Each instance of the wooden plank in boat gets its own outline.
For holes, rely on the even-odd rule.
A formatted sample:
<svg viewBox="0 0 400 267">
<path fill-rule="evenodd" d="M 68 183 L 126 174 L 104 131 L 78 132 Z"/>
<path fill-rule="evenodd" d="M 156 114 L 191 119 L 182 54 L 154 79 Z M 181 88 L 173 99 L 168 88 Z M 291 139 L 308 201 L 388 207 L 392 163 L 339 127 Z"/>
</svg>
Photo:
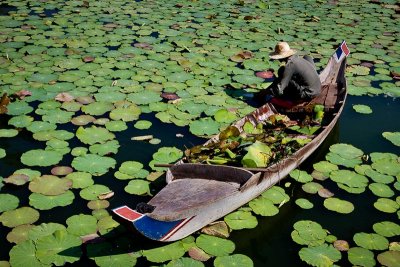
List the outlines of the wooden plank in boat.
<svg viewBox="0 0 400 267">
<path fill-rule="evenodd" d="M 238 183 L 230 182 L 225 182 L 214 180 L 210 180 L 192 178 L 188 179 L 182 179 L 174 180 L 170 183 L 152 199 L 147 203 L 156 207 L 152 213 L 146 214 L 150 217 L 158 220 L 167 221 L 172 221 L 196 215 L 198 210 L 214 202 L 233 194 L 237 193 L 240 186 Z"/>
</svg>

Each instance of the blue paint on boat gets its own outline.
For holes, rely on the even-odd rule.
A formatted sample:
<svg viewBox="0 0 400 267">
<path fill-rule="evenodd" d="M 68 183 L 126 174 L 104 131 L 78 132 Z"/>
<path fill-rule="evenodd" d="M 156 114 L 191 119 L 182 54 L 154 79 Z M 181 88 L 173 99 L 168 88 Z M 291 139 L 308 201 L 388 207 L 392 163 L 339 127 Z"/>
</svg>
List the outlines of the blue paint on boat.
<svg viewBox="0 0 400 267">
<path fill-rule="evenodd" d="M 147 216 L 145 216 L 140 219 L 134 222 L 133 223 L 133 224 L 138 231 L 148 238 L 155 240 L 159 240 L 169 233 L 171 231 L 184 220 L 171 221 L 169 222 L 163 221 L 159 221 L 151 218 Z"/>
</svg>

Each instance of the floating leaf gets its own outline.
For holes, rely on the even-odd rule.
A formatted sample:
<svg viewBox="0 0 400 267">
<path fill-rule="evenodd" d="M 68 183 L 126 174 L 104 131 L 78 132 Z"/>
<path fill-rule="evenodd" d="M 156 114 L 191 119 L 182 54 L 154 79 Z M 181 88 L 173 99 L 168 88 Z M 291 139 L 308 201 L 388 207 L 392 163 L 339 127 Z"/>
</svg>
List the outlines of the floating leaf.
<svg viewBox="0 0 400 267">
<path fill-rule="evenodd" d="M 22 154 L 21 158 L 21 162 L 26 165 L 29 166 L 49 166 L 57 164 L 61 161 L 62 157 L 63 156 L 59 153 L 54 151 L 45 150 L 41 149 L 35 149 L 26 152 Z"/>
<path fill-rule="evenodd" d="M 144 129 L 149 129 L 151 127 L 152 123 L 150 121 L 144 120 L 139 120 L 141 121 L 137 121 L 134 125 L 135 128 L 143 130 Z"/>
<path fill-rule="evenodd" d="M 354 209 L 354 205 L 350 202 L 336 198 L 332 197 L 324 200 L 324 205 L 328 210 L 335 211 L 339 213 L 347 214 L 352 212 Z"/>
<path fill-rule="evenodd" d="M 17 174 L 15 173 L 10 176 L 4 179 L 3 181 L 6 183 L 17 185 L 23 185 L 30 181 L 30 177 L 24 174 Z"/>
<path fill-rule="evenodd" d="M 64 193 L 69 189 L 70 189 L 72 185 L 72 181 L 68 179 L 64 178 L 59 178 L 55 176 L 51 175 L 44 175 L 42 176 L 37 178 L 30 182 L 29 187 L 29 189 L 33 192 L 38 193 L 49 196 L 54 196 L 59 195 Z"/>
<path fill-rule="evenodd" d="M 400 251 L 385 251 L 385 252 L 378 254 L 377 259 L 379 263 L 385 266 L 390 267 L 397 267 L 399 266 L 400 258 Z"/>
<path fill-rule="evenodd" d="M 296 205 L 298 205 L 300 208 L 305 209 L 310 209 L 314 207 L 313 203 L 308 200 L 303 198 L 300 198 L 295 201 Z"/>
<path fill-rule="evenodd" d="M 399 204 L 394 201 L 390 199 L 384 198 L 380 198 L 373 204 L 375 208 L 383 212 L 388 213 L 395 213 L 399 208 Z"/>
<path fill-rule="evenodd" d="M 373 193 L 375 195 L 379 197 L 387 197 L 385 198 L 391 197 L 395 194 L 391 188 L 388 185 L 379 183 L 370 183 L 368 187 Z"/>
<path fill-rule="evenodd" d="M 0 129 L 0 137 L 10 138 L 12 137 L 16 137 L 14 136 L 18 135 L 18 131 L 15 129 Z"/>
<path fill-rule="evenodd" d="M 382 136 L 385 138 L 394 144 L 394 145 L 399 146 L 400 146 L 400 132 L 384 132 L 383 131 Z"/>
<path fill-rule="evenodd" d="M 181 257 L 185 254 L 185 250 L 180 242 L 176 242 L 171 244 L 157 248 L 148 250 L 143 250 L 142 253 L 144 257 L 145 257 L 151 262 L 161 263 L 170 260 L 177 259 Z"/>
<path fill-rule="evenodd" d="M 383 174 L 396 176 L 396 175 L 400 174 L 400 162 L 393 160 L 380 160 L 375 162 L 374 162 L 371 164 L 372 168 L 379 172 Z"/>
<path fill-rule="evenodd" d="M 149 188 L 150 182 L 143 180 L 131 180 L 125 188 L 124 188 L 126 192 L 130 194 L 140 195 L 149 194 L 150 196 L 150 186 Z"/>
<path fill-rule="evenodd" d="M 42 267 L 43 265 L 43 263 L 42 263 L 37 259 L 36 254 L 36 247 L 34 243 L 30 240 L 26 240 L 28 241 L 23 242 L 12 247 L 9 253 L 10 257 L 10 262 L 11 266 L 21 266 Z"/>
<path fill-rule="evenodd" d="M 78 261 L 82 255 L 81 244 L 82 243 L 80 238 L 74 235 L 70 234 L 65 230 L 56 230 L 53 234 L 39 238 L 36 242 L 36 257 L 44 264 L 54 264 L 60 266 Z M 68 253 L 65 252 L 68 251 Z"/>
<path fill-rule="evenodd" d="M 360 104 L 358 105 L 353 105 L 353 109 L 357 112 L 363 114 L 370 114 L 372 113 L 372 109 L 368 106 L 364 105 L 360 105 Z"/>
<path fill-rule="evenodd" d="M 201 234 L 196 240 L 196 245 L 203 250 L 208 254 L 216 256 L 226 256 L 233 252 L 235 248 L 235 244 L 232 241 L 224 239 L 217 237 Z"/>
<path fill-rule="evenodd" d="M 234 255 L 216 257 L 214 261 L 214 266 L 217 267 L 235 267 L 233 266 L 242 267 L 252 267 L 253 265 L 253 261 L 248 256 L 241 254 L 232 254 Z"/>
<path fill-rule="evenodd" d="M 388 249 L 389 243 L 389 241 L 384 237 L 380 235 L 374 233 L 370 234 L 366 233 L 356 233 L 353 238 L 356 244 L 361 247 L 372 250 L 383 250 Z"/>
<path fill-rule="evenodd" d="M 135 105 L 131 105 L 127 107 L 119 107 L 115 109 L 110 112 L 110 118 L 113 120 L 120 120 L 124 121 L 124 122 L 137 120 L 142 111 L 141 110 L 140 108 Z"/>
<path fill-rule="evenodd" d="M 25 224 L 31 224 L 35 222 L 39 219 L 39 212 L 34 209 L 30 207 L 23 207 L 13 210 L 6 211 L 0 215 L 0 222 L 5 226 L 10 228 Z"/>
<path fill-rule="evenodd" d="M 303 192 L 304 191 L 308 193 L 313 194 L 319 193 L 318 192 L 319 190 L 323 188 L 324 187 L 320 184 L 315 182 L 309 182 L 302 185 Z"/>
<path fill-rule="evenodd" d="M 290 177 L 297 181 L 301 183 L 307 183 L 312 181 L 313 179 L 311 175 L 310 175 L 306 172 L 301 170 L 295 169 L 289 173 Z"/>
<path fill-rule="evenodd" d="M 78 236 L 83 236 L 89 234 L 95 233 L 97 230 L 97 219 L 94 217 L 89 215 L 81 214 L 77 214 L 79 215 L 74 215 L 70 217 L 66 220 L 67 227 L 67 231 L 71 234 Z"/>
<path fill-rule="evenodd" d="M 92 145 L 96 143 L 103 143 L 109 140 L 115 139 L 115 135 L 107 130 L 107 129 L 101 127 L 97 127 L 93 125 L 89 128 L 87 128 L 79 127 L 76 133 L 76 136 L 82 143 Z"/>
<path fill-rule="evenodd" d="M 336 249 L 340 251 L 348 251 L 349 249 L 349 243 L 347 241 L 343 240 L 335 240 L 333 244 Z"/>
<path fill-rule="evenodd" d="M 204 267 L 204 264 L 198 261 L 191 258 L 181 257 L 183 258 L 176 259 L 169 262 L 166 266 L 167 267 L 174 267 L 183 266 L 200 267 Z"/>
<path fill-rule="evenodd" d="M 80 192 L 80 196 L 84 199 L 89 200 L 97 200 L 100 195 L 110 192 L 110 190 L 107 186 L 96 184 L 95 184 L 81 190 Z"/>
<path fill-rule="evenodd" d="M 249 202 L 249 205 L 254 212 L 255 213 L 262 216 L 272 216 L 276 215 L 279 211 L 279 209 L 275 206 L 274 205 L 272 201 L 263 197 L 258 197 L 260 198 L 253 199 L 253 200 Z"/>
<path fill-rule="evenodd" d="M 34 225 L 26 224 L 25 225 L 21 225 L 14 228 L 13 228 L 11 232 L 7 234 L 7 240 L 11 243 L 19 244 L 27 240 L 28 240 L 28 231 L 34 227 Z"/>
<path fill-rule="evenodd" d="M 73 159 L 72 164 L 71 164 L 73 168 L 79 171 L 87 172 L 93 175 L 98 176 L 102 175 L 108 172 L 110 168 L 114 168 L 116 164 L 116 161 L 112 158 L 108 157 L 104 157 L 94 154 L 85 154 L 87 155 L 79 156 Z"/>
<path fill-rule="evenodd" d="M 399 236 L 400 234 L 400 225 L 397 224 L 393 222 L 387 221 L 382 221 L 384 222 L 375 223 L 373 226 L 374 231 L 378 234 L 386 237 L 390 237 Z"/>
<path fill-rule="evenodd" d="M 340 261 L 341 257 L 341 253 L 332 246 L 332 245 L 323 244 L 318 246 L 313 247 L 309 247 L 303 248 L 299 251 L 299 255 L 301 259 L 302 260 L 313 266 L 332 266 L 334 262 Z"/>
<path fill-rule="evenodd" d="M 273 203 L 276 204 L 280 204 L 284 202 L 288 202 L 290 198 L 289 195 L 286 194 L 284 189 L 280 187 L 275 185 L 276 186 L 273 186 L 266 191 L 261 194 L 262 197 L 268 199 Z"/>
<path fill-rule="evenodd" d="M 44 236 L 47 236 L 53 234 L 55 231 L 60 230 L 66 230 L 66 228 L 64 225 L 56 223 L 42 223 L 39 225 L 35 226 L 30 230 L 28 235 L 30 240 L 35 241 Z"/>
<path fill-rule="evenodd" d="M 335 171 L 330 172 L 330 179 L 338 183 L 343 184 L 350 187 L 355 187 L 359 188 L 366 187 L 368 184 L 368 180 L 369 179 L 364 176 L 353 171 L 347 170 L 339 170 Z"/>
<path fill-rule="evenodd" d="M 258 222 L 255 216 L 253 216 L 251 212 L 247 211 L 238 210 L 225 216 L 224 220 L 228 225 L 231 229 L 235 230 L 246 229 L 251 229 L 256 227 L 258 223 Z"/>
<path fill-rule="evenodd" d="M 195 135 L 204 136 L 208 136 L 219 133 L 219 127 L 220 127 L 219 123 L 209 118 L 202 118 L 202 119 L 194 121 L 189 124 L 190 132 L 194 134 Z"/>
<path fill-rule="evenodd" d="M 13 210 L 17 208 L 19 204 L 19 200 L 16 196 L 9 194 L 0 194 L 0 213 L 11 210 Z"/>
<path fill-rule="evenodd" d="M 50 196 L 37 193 L 32 193 L 29 197 L 29 204 L 33 207 L 39 210 L 47 210 L 51 209 L 55 207 L 63 207 L 72 204 L 75 197 L 72 191 L 66 191 L 65 193 L 54 196 Z"/>
<path fill-rule="evenodd" d="M 72 181 L 72 188 L 85 188 L 89 186 L 94 184 L 94 182 L 90 173 L 84 172 L 74 172 L 69 174 L 64 178 L 66 178 Z"/>
<path fill-rule="evenodd" d="M 375 266 L 376 262 L 375 261 L 373 252 L 367 249 L 360 247 L 353 247 L 348 250 L 348 258 L 350 262 L 354 265 L 367 267 L 371 267 Z"/>
<path fill-rule="evenodd" d="M 247 147 L 247 152 L 243 157 L 241 163 L 242 161 L 243 166 L 248 167 L 266 167 L 269 162 L 270 158 L 272 155 L 271 148 L 267 145 L 257 140 L 251 145 Z"/>
<path fill-rule="evenodd" d="M 318 223 L 308 220 L 297 221 L 293 226 L 294 230 L 292 231 L 291 236 L 294 241 L 299 244 L 304 245 L 314 246 L 319 245 L 325 242 L 325 239 L 327 235 L 327 232 Z"/>
</svg>

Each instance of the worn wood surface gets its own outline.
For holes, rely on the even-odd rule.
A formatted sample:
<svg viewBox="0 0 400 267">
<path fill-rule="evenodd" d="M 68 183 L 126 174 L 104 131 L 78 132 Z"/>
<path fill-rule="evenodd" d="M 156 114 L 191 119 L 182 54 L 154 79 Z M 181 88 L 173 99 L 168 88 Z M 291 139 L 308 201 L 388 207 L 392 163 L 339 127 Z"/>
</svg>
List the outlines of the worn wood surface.
<svg viewBox="0 0 400 267">
<path fill-rule="evenodd" d="M 155 219 L 166 221 L 173 221 L 195 215 L 199 209 L 203 208 L 226 197 L 237 193 L 240 185 L 237 183 L 231 183 L 213 180 L 197 179 L 193 178 L 189 179 L 181 179 L 175 180 L 168 184 L 168 185 L 147 203 L 156 207 L 154 211 L 149 216 Z"/>
</svg>

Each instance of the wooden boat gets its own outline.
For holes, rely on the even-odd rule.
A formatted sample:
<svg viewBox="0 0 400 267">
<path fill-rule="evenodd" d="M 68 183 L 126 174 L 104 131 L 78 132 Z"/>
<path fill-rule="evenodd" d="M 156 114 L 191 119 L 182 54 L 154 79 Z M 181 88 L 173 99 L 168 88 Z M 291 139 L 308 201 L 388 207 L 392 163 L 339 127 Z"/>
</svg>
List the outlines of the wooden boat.
<svg viewBox="0 0 400 267">
<path fill-rule="evenodd" d="M 297 167 L 318 148 L 334 127 L 342 111 L 347 94 L 345 77 L 346 57 L 349 52 L 344 41 L 328 62 L 326 68 L 319 74 L 322 86 L 322 91 L 320 95 L 308 103 L 303 103 L 283 111 L 288 113 L 303 112 L 309 105 L 320 104 L 324 105 L 326 116 L 328 120 L 318 134 L 313 137 L 312 141 L 299 149 L 289 157 L 284 158 L 260 171 L 250 171 L 243 168 L 219 165 L 195 164 L 179 162 L 169 168 L 166 175 L 167 185 L 146 204 L 155 208 L 144 214 L 138 212 L 126 206 L 115 208 L 114 213 L 133 223 L 134 227 L 142 234 L 148 238 L 160 241 L 173 241 L 181 239 L 189 235 L 242 206 L 259 195 L 285 177 L 291 171 Z M 244 123 L 249 122 L 255 125 L 265 120 L 272 115 L 276 114 L 278 108 L 269 103 L 267 103 L 233 124 L 241 131 Z M 205 144 L 218 141 L 219 136 L 215 135 Z"/>
</svg>

